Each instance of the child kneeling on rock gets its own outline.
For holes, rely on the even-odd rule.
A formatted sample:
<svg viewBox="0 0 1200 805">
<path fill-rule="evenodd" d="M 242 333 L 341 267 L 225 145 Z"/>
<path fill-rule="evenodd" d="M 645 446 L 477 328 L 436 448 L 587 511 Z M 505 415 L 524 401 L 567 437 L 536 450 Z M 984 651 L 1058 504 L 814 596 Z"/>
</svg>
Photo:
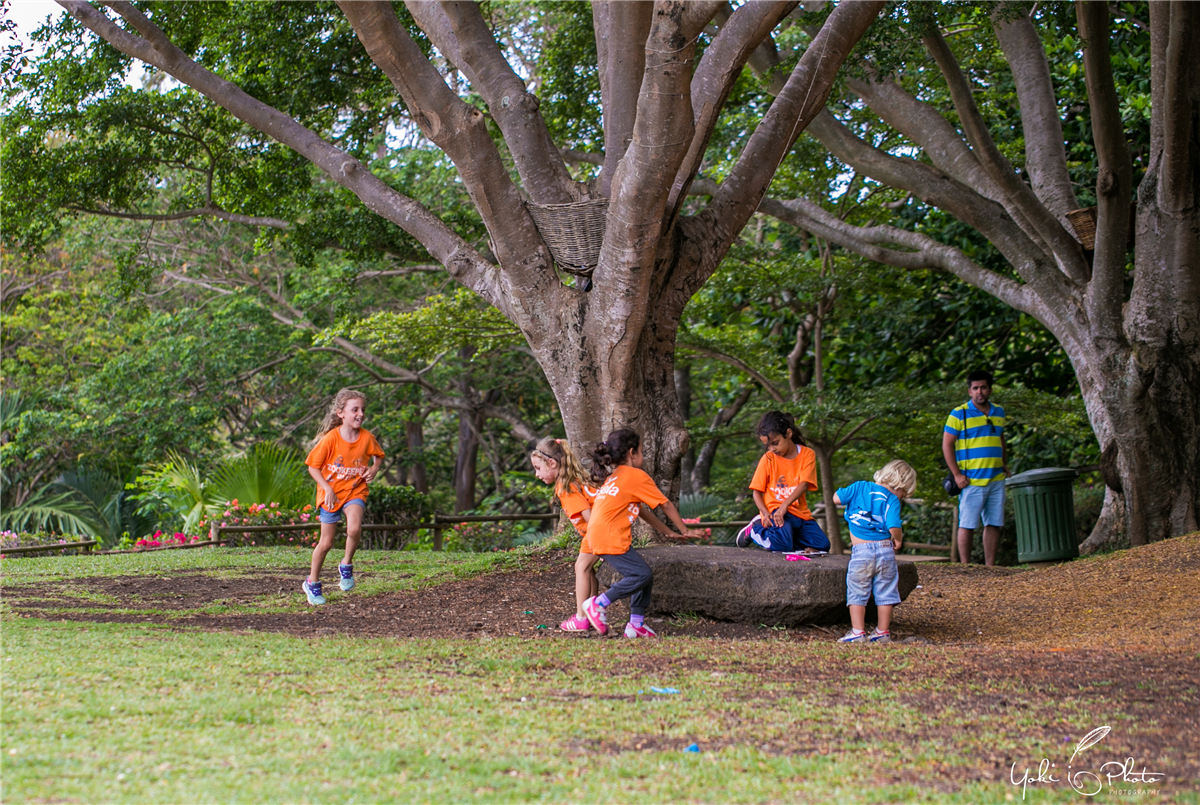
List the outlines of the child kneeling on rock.
<svg viewBox="0 0 1200 805">
<path fill-rule="evenodd" d="M 916 474 L 912 467 L 902 460 L 893 460 L 873 475 L 874 482 L 860 481 L 836 491 L 834 501 L 845 508 L 844 516 L 850 530 L 852 547 L 847 576 L 847 603 L 850 610 L 852 629 L 838 641 L 844 643 L 870 642 L 875 643 L 890 643 L 890 623 L 893 606 L 901 602 L 898 589 L 898 569 L 895 557 L 903 542 L 900 512 L 901 500 L 911 496 L 916 487 Z M 878 626 L 868 635 L 865 629 L 866 606 L 873 592 L 878 612 Z"/>
</svg>

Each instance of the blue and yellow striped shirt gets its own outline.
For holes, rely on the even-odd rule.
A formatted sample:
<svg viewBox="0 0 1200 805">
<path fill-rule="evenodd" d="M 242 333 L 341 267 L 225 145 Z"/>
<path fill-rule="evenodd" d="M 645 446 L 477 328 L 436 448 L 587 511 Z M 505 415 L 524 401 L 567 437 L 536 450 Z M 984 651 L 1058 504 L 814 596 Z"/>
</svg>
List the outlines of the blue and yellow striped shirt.
<svg viewBox="0 0 1200 805">
<path fill-rule="evenodd" d="M 1004 409 L 994 404 L 990 405 L 988 414 L 982 413 L 971 401 L 964 406 L 956 407 L 950 414 L 943 430 L 955 436 L 955 457 L 960 470 L 973 486 L 986 486 L 994 480 L 1003 476 L 1003 450 L 1002 437 L 1006 421 Z"/>
</svg>

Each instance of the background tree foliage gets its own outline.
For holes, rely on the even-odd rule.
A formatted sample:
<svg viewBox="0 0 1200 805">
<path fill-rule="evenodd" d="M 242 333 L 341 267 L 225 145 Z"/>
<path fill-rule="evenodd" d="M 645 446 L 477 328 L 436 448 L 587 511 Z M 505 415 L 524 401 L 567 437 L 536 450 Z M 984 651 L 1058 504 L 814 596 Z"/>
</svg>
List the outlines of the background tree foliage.
<svg viewBox="0 0 1200 805">
<path fill-rule="evenodd" d="M 427 487 L 437 507 L 521 511 L 546 505 L 546 491 L 529 475 L 525 449 L 531 435 L 564 432 L 558 406 L 541 369 L 513 324 L 472 292 L 453 286 L 425 249 L 299 156 L 152 68 L 141 90 L 126 85 L 132 61 L 63 15 L 32 38 L 45 49 L 29 67 L 8 70 L 4 124 L 3 394 L 37 401 L 4 423 L 5 501 L 14 506 L 50 493 L 53 480 L 80 467 L 129 482 L 152 466 L 192 464 L 205 479 L 267 443 L 302 453 L 333 392 L 345 385 L 369 390 L 368 423 L 389 454 L 385 481 Z M 759 213 L 683 313 L 676 378 L 692 439 L 683 492 L 710 492 L 708 511 L 736 517 L 751 511 L 745 488 L 761 449 L 751 431 L 761 412 L 778 407 L 796 414 L 807 440 L 830 451 L 829 486 L 864 477 L 889 458 L 903 457 L 919 469 L 922 494 L 938 495 L 940 428 L 970 369 L 988 367 L 999 375 L 997 399 L 1013 416 L 1014 468 L 1092 465 L 1099 459 L 1070 362 L 1052 334 L 1034 319 L 941 270 L 885 268 L 786 221 Z M 389 81 L 372 64 L 344 15 L 332 3 L 143 3 L 139 8 L 168 21 L 176 44 L 255 97 L 320 133 L 395 189 L 417 199 L 477 248 L 489 251 L 487 232 L 450 160 L 425 140 Z M 592 10 L 586 3 L 484 5 L 493 36 L 540 100 L 542 118 L 579 180 L 595 177 L 604 144 Z M 951 244 L 989 270 L 1014 276 L 998 249 L 975 230 L 920 200 L 860 174 L 803 135 L 776 172 L 769 196 L 814 198 L 841 220 L 859 227 L 882 221 Z M 982 89 L 976 99 L 1002 152 L 1020 170 L 1024 157 L 1019 105 L 989 21 L 990 4 L 955 3 L 938 10 L 936 20 Z M 800 58 L 827 10 L 794 14 L 775 36 L 779 67 L 742 70 L 711 140 L 694 190 L 701 194 L 727 177 L 748 135 L 773 101 L 772 80 Z M 1073 13 L 1067 4 L 1050 3 L 1035 12 L 1065 119 L 1072 178 L 1084 203 L 1097 172 Z M 1114 70 L 1135 158 L 1148 148 L 1149 105 L 1144 4 L 1122 4 L 1113 39 Z M 926 10 L 897 4 L 860 44 L 847 75 L 921 63 L 911 28 Z M 876 147 L 930 161 L 839 86 L 829 102 L 841 121 Z M 949 95 L 917 67 L 900 76 L 927 103 L 951 110 Z M 408 34 L 453 82 L 465 80 L 399 6 Z M 698 58 L 713 40 L 712 28 L 700 36 Z M 496 125 L 491 137 L 511 160 Z"/>
</svg>

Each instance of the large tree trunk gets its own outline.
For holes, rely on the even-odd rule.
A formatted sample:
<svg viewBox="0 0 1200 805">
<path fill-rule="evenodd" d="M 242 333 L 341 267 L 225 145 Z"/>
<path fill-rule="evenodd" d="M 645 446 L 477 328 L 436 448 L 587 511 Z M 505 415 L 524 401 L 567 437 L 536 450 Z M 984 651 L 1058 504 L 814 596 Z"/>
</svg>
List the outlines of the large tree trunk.
<svg viewBox="0 0 1200 805">
<path fill-rule="evenodd" d="M 570 439 L 584 451 L 614 428 L 632 427 L 643 436 L 647 470 L 670 498 L 677 498 L 679 462 L 689 445 L 672 376 L 676 331 L 685 304 L 711 275 L 756 207 L 796 138 L 823 108 L 841 63 L 885 5 L 884 0 L 846 0 L 837 4 L 750 134 L 724 185 L 702 213 L 681 215 L 682 194 L 694 177 L 726 100 L 750 55 L 795 3 L 746 3 L 734 10 L 709 48 L 697 58 L 698 38 L 725 3 L 718 0 L 659 0 L 654 3 L 598 3 L 594 12 L 605 132 L 605 164 L 597 187 L 572 182 L 538 112 L 538 105 L 500 53 L 477 4 L 408 3 L 409 12 L 440 53 L 466 76 L 488 107 L 487 113 L 453 91 L 388 3 L 340 1 L 339 5 L 375 65 L 389 78 L 419 130 L 451 159 L 487 230 L 490 254 L 485 256 L 417 200 L 403 196 L 358 161 L 283 111 L 268 106 L 196 62 L 133 4 L 117 0 L 107 4 L 126 25 L 83 0 L 58 0 L 76 19 L 121 51 L 150 64 L 200 92 L 249 125 L 295 150 L 371 209 L 415 238 L 454 278 L 500 310 L 526 337 L 558 400 Z M 549 252 L 523 201 L 550 204 L 594 194 L 610 198 L 607 227 L 591 294 L 561 285 Z M 488 120 L 498 127 L 508 149 L 502 157 Z"/>
<path fill-rule="evenodd" d="M 478 429 L 482 424 L 480 416 L 470 412 L 464 412 L 459 414 L 458 439 L 458 446 L 454 471 L 455 513 L 474 509 L 475 502 L 477 471 L 477 461 L 479 444 Z"/>
<path fill-rule="evenodd" d="M 836 446 L 817 441 L 810 441 L 809 445 L 816 453 L 819 475 L 819 482 L 826 513 L 824 526 L 831 545 L 830 552 L 839 555 L 844 553 L 844 547 L 840 534 L 840 525 L 834 498 L 836 489 L 835 485 L 832 461 Z"/>
<path fill-rule="evenodd" d="M 425 462 L 417 460 L 411 463 L 407 470 L 407 481 L 417 492 L 428 493 L 429 489 Z M 410 420 L 405 423 L 408 450 L 417 454 L 423 451 L 423 423 L 419 420 Z"/>
<path fill-rule="evenodd" d="M 690 366 L 686 365 L 675 369 L 675 384 L 681 415 L 685 422 L 691 417 L 691 406 L 692 392 L 691 387 Z M 696 451 L 694 445 L 690 445 L 681 458 L 680 485 L 680 495 L 689 495 L 697 491 L 693 484 L 692 477 L 692 472 L 696 462 Z"/>
</svg>

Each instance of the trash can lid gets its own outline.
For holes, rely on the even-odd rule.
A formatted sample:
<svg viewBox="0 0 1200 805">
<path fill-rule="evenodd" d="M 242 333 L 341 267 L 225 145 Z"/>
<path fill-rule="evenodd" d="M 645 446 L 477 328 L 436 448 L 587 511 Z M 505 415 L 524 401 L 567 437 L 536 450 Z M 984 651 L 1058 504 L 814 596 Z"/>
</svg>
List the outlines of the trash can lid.
<svg viewBox="0 0 1200 805">
<path fill-rule="evenodd" d="M 1076 470 L 1069 468 L 1041 468 L 1024 472 L 1010 477 L 1005 484 L 1006 488 L 1057 483 L 1064 481 L 1073 481 L 1078 475 Z"/>
</svg>

